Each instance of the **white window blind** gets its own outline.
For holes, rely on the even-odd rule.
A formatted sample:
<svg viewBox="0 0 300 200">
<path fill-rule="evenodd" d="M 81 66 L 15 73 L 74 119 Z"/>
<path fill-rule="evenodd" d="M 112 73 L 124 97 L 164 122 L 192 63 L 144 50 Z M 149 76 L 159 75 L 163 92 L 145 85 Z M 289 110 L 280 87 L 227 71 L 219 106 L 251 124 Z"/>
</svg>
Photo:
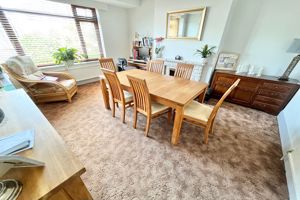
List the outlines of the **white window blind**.
<svg viewBox="0 0 300 200">
<path fill-rule="evenodd" d="M 61 47 L 75 48 L 78 49 L 79 53 L 84 55 L 86 61 L 96 59 L 102 56 L 102 46 L 100 36 L 98 23 L 95 9 L 41 0 L 11 0 L 13 1 L 0 0 L 0 19 L 1 23 L 0 30 L 0 61 L 3 62 L 10 56 L 23 54 L 31 56 L 34 62 L 39 65 L 48 65 L 53 63 L 52 53 Z"/>
</svg>

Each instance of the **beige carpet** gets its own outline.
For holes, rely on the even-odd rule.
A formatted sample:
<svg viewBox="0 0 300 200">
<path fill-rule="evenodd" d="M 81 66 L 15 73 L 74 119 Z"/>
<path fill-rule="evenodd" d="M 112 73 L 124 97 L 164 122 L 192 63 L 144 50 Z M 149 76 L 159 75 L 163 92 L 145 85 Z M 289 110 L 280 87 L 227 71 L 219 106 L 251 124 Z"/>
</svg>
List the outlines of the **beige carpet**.
<svg viewBox="0 0 300 200">
<path fill-rule="evenodd" d="M 153 119 L 149 138 L 145 137 L 143 130 L 145 123 L 144 117 L 140 116 L 137 130 L 132 128 L 132 113 L 130 109 L 126 114 L 126 124 L 121 123 L 119 109 L 116 118 L 111 118 L 111 111 L 104 109 L 99 83 L 94 83 L 79 87 L 78 93 L 71 104 L 63 102 L 38 105 L 42 111 L 64 139 L 74 153 L 83 163 L 87 171 L 82 177 L 94 198 L 98 200 L 103 199 L 202 199 L 209 200 L 221 199 L 225 200 L 244 199 L 288 199 L 288 194 L 283 164 L 280 160 L 281 150 L 276 117 L 258 111 L 227 103 L 222 106 L 216 120 L 214 135 L 210 136 L 208 146 L 202 143 L 203 129 L 188 124 L 184 124 L 181 131 L 180 145 L 176 146 L 170 144 L 172 125 L 167 124 L 166 117 Z M 213 105 L 216 101 L 210 101 Z"/>
</svg>

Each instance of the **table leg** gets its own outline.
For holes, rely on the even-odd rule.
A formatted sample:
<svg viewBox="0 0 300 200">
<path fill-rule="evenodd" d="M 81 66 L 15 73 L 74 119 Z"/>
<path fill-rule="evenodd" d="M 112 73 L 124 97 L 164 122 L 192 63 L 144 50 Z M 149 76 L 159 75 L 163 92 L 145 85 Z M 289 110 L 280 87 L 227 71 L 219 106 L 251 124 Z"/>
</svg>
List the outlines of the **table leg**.
<svg viewBox="0 0 300 200">
<path fill-rule="evenodd" d="M 207 91 L 207 87 L 199 96 L 198 98 L 198 102 L 203 103 L 204 103 L 205 97 Z"/>
<path fill-rule="evenodd" d="M 48 198 L 46 199 L 51 200 L 91 200 L 93 199 L 91 195 L 80 177 L 78 176 L 72 178 L 63 184 L 62 188 L 56 193 Z"/>
<path fill-rule="evenodd" d="M 106 87 L 106 83 L 104 79 L 100 79 L 101 87 L 102 94 L 105 106 L 105 108 L 109 110 L 110 109 L 109 98 L 109 94 L 107 90 L 108 88 Z"/>
<path fill-rule="evenodd" d="M 172 144 L 174 145 L 178 144 L 180 133 L 183 117 L 183 106 L 176 106 L 175 120 L 174 121 L 172 137 Z"/>
</svg>

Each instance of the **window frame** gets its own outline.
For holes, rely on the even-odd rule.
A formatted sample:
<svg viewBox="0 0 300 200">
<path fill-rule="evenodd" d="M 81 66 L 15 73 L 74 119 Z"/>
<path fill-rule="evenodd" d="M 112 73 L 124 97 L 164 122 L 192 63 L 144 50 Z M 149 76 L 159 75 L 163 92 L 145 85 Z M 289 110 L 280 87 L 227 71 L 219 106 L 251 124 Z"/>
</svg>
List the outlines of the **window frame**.
<svg viewBox="0 0 300 200">
<path fill-rule="evenodd" d="M 23 48 L 16 34 L 4 12 L 14 12 L 26 14 L 41 15 L 53 17 L 69 18 L 74 19 L 74 21 L 79 39 L 82 52 L 87 56 L 87 58 L 80 60 L 80 62 L 86 62 L 95 61 L 99 58 L 88 58 L 88 55 L 86 45 L 85 39 L 83 34 L 80 22 L 88 22 L 93 24 L 94 26 L 97 39 L 98 48 L 100 57 L 103 57 L 103 47 L 101 39 L 100 28 L 98 21 L 97 13 L 95 8 L 88 7 L 69 4 L 72 12 L 72 16 L 63 15 L 46 13 L 42 12 L 36 12 L 24 10 L 14 9 L 8 9 L 0 7 L 0 21 L 7 36 L 15 50 L 17 55 L 21 56 L 26 55 L 26 53 Z M 77 8 L 86 9 L 90 10 L 93 16 L 91 17 L 82 16 L 78 15 Z M 39 67 L 53 66 L 57 64 L 51 63 L 47 63 L 43 64 L 36 65 Z"/>
</svg>

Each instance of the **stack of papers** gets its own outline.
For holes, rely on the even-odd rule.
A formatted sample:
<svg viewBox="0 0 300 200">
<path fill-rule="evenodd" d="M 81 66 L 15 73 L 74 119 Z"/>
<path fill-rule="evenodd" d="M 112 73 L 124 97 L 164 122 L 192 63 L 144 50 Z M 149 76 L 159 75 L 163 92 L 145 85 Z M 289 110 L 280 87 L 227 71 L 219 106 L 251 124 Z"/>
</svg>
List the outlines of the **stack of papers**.
<svg viewBox="0 0 300 200">
<path fill-rule="evenodd" d="M 12 155 L 25 150 L 32 148 L 34 144 L 34 130 L 27 130 L 25 131 L 19 132 L 9 136 L 2 138 L 0 138 L 0 155 L 3 156 L 8 155 Z"/>
</svg>

